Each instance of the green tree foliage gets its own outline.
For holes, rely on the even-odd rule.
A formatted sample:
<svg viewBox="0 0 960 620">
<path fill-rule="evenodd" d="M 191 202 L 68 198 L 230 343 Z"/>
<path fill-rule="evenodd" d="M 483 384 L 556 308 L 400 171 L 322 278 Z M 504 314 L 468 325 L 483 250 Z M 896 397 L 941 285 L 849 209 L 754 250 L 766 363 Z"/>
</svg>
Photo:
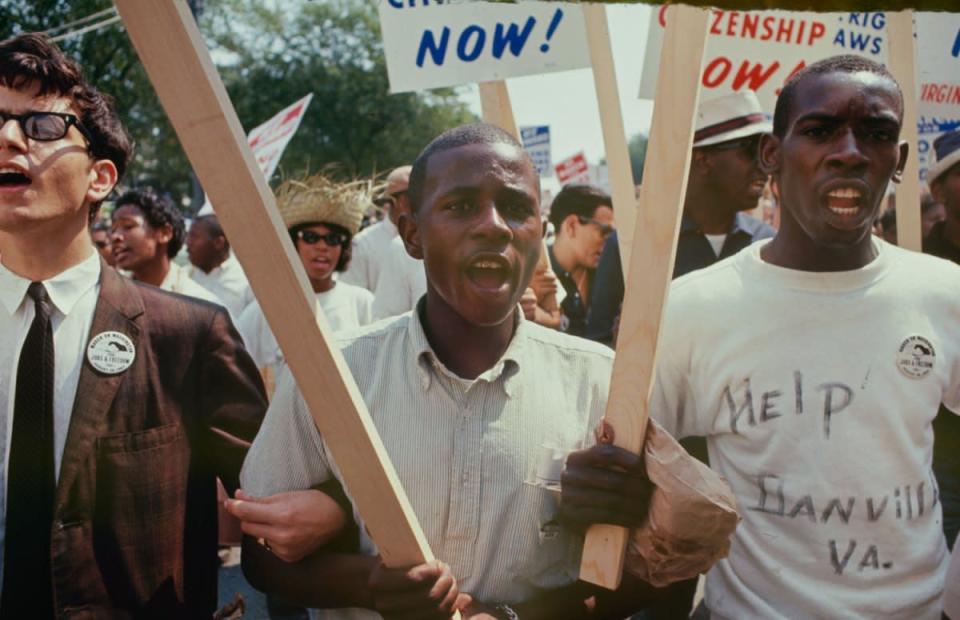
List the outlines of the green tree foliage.
<svg viewBox="0 0 960 620">
<path fill-rule="evenodd" d="M 435 90 L 427 94 L 390 94 L 376 10 L 373 2 L 337 0 L 265 3 L 261 0 L 228 0 L 213 6 L 208 4 L 207 29 L 217 51 L 217 61 L 231 97 L 247 129 L 311 91 L 315 95 L 300 129 L 291 142 L 282 164 L 286 174 L 298 174 L 333 162 L 345 176 L 365 175 L 409 163 L 433 136 L 448 128 L 473 119 L 453 90 Z"/>
<path fill-rule="evenodd" d="M 277 177 L 296 176 L 331 166 L 338 174 L 349 177 L 380 173 L 412 160 L 424 145 L 442 130 L 474 119 L 452 89 L 390 95 L 375 3 L 358 0 L 282 0 L 206 0 L 200 26 L 246 132 L 308 93 L 315 93 L 303 123 L 284 154 Z M 170 192 L 174 199 L 193 211 L 190 167 L 120 22 L 58 43 L 72 57 L 78 60 L 95 86 L 115 97 L 120 114 L 137 144 L 136 158 L 126 180 L 126 185 L 147 185 Z M 112 7 L 111 0 L 0 0 L 0 38 L 31 30 L 48 30 Z"/>
<path fill-rule="evenodd" d="M 634 182 L 638 185 L 642 183 L 643 169 L 647 148 L 647 136 L 641 133 L 637 133 L 628 140 L 628 147 L 629 155 Z"/>
</svg>

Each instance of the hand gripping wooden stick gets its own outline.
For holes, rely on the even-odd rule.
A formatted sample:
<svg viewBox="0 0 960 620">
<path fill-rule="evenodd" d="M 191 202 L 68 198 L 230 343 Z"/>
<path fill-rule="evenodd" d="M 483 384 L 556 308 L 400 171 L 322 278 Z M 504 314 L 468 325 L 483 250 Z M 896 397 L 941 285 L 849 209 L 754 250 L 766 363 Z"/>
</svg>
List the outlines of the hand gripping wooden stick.
<svg viewBox="0 0 960 620">
<path fill-rule="evenodd" d="M 304 270 L 289 241 L 271 191 L 247 145 L 243 130 L 186 3 L 181 0 L 169 1 L 117 0 L 116 5 L 131 39 L 185 151 L 213 204 L 305 399 L 365 523 L 387 567 L 403 567 L 433 560 L 433 555 L 340 351 L 330 345 L 330 329 L 322 313 L 317 313 L 315 299 Z"/>
<path fill-rule="evenodd" d="M 654 376 L 656 344 L 673 268 L 676 239 L 683 207 L 700 85 L 700 76 L 707 29 L 707 10 L 673 4 L 669 9 L 658 78 L 654 111 L 631 253 L 610 392 L 605 417 L 615 430 L 615 444 L 635 452 L 641 451 L 648 417 L 647 407 Z M 621 526 L 595 525 L 587 531 L 580 571 L 580 579 L 615 590 L 620 583 L 629 531 Z"/>
</svg>

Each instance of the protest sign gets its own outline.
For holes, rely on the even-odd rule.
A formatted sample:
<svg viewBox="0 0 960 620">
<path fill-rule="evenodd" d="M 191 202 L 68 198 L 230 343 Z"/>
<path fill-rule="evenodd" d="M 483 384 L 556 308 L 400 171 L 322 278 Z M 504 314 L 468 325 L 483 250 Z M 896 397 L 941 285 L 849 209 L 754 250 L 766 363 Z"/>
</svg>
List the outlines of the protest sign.
<svg viewBox="0 0 960 620">
<path fill-rule="evenodd" d="M 780 88 L 791 75 L 812 62 L 834 55 L 852 53 L 887 64 L 888 16 L 883 12 L 822 13 L 777 11 L 726 11 L 714 9 L 711 14 L 707 50 L 701 77 L 704 99 L 749 88 L 755 90 L 765 110 L 771 114 Z M 932 142 L 941 133 L 960 127 L 960 13 L 915 13 L 916 26 L 919 141 L 917 151 L 921 179 L 925 179 L 931 160 Z M 662 6 L 650 21 L 644 68 L 639 95 L 652 100 L 657 73 L 657 64 L 665 20 Z"/>
<path fill-rule="evenodd" d="M 561 184 L 574 183 L 590 183 L 589 168 L 583 150 L 556 164 L 555 168 L 557 179 Z"/>
<path fill-rule="evenodd" d="M 707 99 L 748 88 L 756 91 L 764 109 L 771 113 L 780 88 L 791 75 L 808 64 L 829 56 L 850 53 L 862 55 L 884 63 L 886 58 L 886 18 L 883 12 L 865 13 L 832 13 L 769 11 L 726 11 L 714 9 L 709 19 L 707 48 L 701 75 L 702 98 Z M 640 97 L 650 99 L 654 97 L 660 46 L 665 22 L 665 14 L 662 6 L 650 21 L 644 68 L 640 89 Z"/>
<path fill-rule="evenodd" d="M 266 122 L 253 129 L 247 136 L 249 145 L 265 178 L 269 181 L 276 169 L 283 152 L 297 130 L 313 97 L 312 92 L 281 111 Z"/>
<path fill-rule="evenodd" d="M 919 134 L 918 151 L 921 179 L 926 180 L 926 172 L 934 161 L 932 143 L 940 134 L 960 128 L 960 14 L 956 13 L 915 13 L 919 94 L 918 115 L 918 130 Z"/>
<path fill-rule="evenodd" d="M 247 141 L 260 169 L 268 182 L 276 170 L 283 153 L 286 147 L 299 127 L 313 94 L 311 93 L 285 108 L 265 122 L 251 130 L 247 137 Z M 208 195 L 205 201 L 197 215 L 208 215 L 214 212 Z"/>
<path fill-rule="evenodd" d="M 512 4 L 487 2 L 438 3 L 433 0 L 380 0 L 379 13 L 391 93 L 498 80 L 511 77 L 589 67 L 582 13 L 575 5 L 560 3 L 522 2 Z"/>
<path fill-rule="evenodd" d="M 530 126 L 520 128 L 521 137 L 523 145 L 530 156 L 541 178 L 552 174 L 552 165 L 550 139 L 550 131 L 549 126 Z"/>
</svg>

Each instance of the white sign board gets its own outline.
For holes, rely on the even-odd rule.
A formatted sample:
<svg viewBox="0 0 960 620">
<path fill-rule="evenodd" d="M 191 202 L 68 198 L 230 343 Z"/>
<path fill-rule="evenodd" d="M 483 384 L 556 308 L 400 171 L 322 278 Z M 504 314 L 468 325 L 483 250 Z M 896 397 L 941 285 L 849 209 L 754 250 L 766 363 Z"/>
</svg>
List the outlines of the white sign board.
<svg viewBox="0 0 960 620">
<path fill-rule="evenodd" d="M 535 1 L 514 3 L 476 2 L 439 3 L 435 0 L 380 0 L 379 13 L 391 93 L 451 86 L 588 67 L 590 63 L 581 8 L 571 4 Z"/>
<path fill-rule="evenodd" d="M 918 117 L 920 174 L 922 180 L 926 180 L 926 172 L 934 160 L 932 144 L 935 139 L 944 132 L 960 129 L 960 13 L 916 13 L 918 84 Z"/>
<path fill-rule="evenodd" d="M 549 126 L 530 126 L 520 128 L 521 137 L 524 148 L 530 156 L 540 176 L 543 177 L 549 176 L 553 173 L 552 166 L 550 136 Z"/>
<path fill-rule="evenodd" d="M 818 60 L 840 54 L 858 54 L 886 64 L 887 21 L 884 12 L 860 12 L 826 13 L 780 11 L 729 11 L 713 9 L 711 17 L 707 47 L 703 68 L 701 97 L 705 99 L 748 88 L 756 91 L 764 110 L 771 114 L 780 88 L 793 73 Z M 920 172 L 922 180 L 931 162 L 932 141 L 941 133 L 960 126 L 960 13 L 915 13 L 917 40 L 919 154 Z M 650 21 L 647 49 L 639 97 L 653 99 L 664 27 L 664 10 L 662 6 Z"/>
<path fill-rule="evenodd" d="M 285 108 L 264 123 L 251 130 L 247 137 L 248 143 L 265 178 L 269 181 L 276 170 L 282 155 L 286 147 L 299 127 L 313 95 L 311 93 Z M 214 212 L 208 197 L 197 215 L 208 215 Z"/>
</svg>

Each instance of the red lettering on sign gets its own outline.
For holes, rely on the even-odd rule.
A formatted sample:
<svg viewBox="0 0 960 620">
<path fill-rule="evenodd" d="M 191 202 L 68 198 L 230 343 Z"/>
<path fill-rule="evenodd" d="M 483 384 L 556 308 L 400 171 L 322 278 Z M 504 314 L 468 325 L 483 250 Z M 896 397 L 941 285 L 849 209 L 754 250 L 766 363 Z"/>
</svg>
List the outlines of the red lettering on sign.
<svg viewBox="0 0 960 620">
<path fill-rule="evenodd" d="M 760 89 L 769 78 L 780 66 L 779 62 L 775 61 L 766 69 L 760 64 L 753 64 L 749 61 L 744 61 L 741 65 L 736 75 L 733 80 L 732 87 L 735 91 L 739 91 L 744 84 L 748 82 L 748 88 L 755 91 Z"/>
<path fill-rule="evenodd" d="M 711 61 L 706 68 L 703 74 L 702 81 L 703 86 L 710 88 L 715 88 L 721 84 L 727 77 L 732 69 L 732 63 L 728 58 L 720 56 Z"/>
</svg>

